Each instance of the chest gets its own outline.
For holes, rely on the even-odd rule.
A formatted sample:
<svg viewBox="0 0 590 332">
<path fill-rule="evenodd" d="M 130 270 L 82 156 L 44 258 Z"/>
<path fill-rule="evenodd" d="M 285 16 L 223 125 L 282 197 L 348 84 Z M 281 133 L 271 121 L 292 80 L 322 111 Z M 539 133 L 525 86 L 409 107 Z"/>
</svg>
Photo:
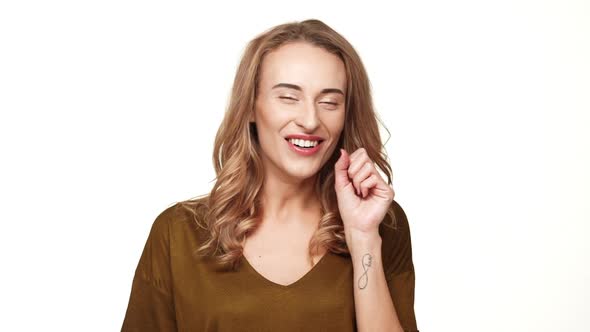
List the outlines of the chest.
<svg viewBox="0 0 590 332">
<path fill-rule="evenodd" d="M 311 256 L 311 262 L 309 252 L 309 243 L 312 236 L 312 232 L 300 231 L 292 231 L 283 233 L 273 232 L 257 232 L 247 238 L 244 245 L 243 254 L 244 263 L 255 270 L 261 277 L 273 283 L 285 286 L 295 283 L 313 270 L 319 261 L 323 258 L 327 251 L 324 247 L 318 252 Z"/>
<path fill-rule="evenodd" d="M 175 271 L 176 278 L 174 293 L 174 307 L 179 319 L 179 331 L 294 331 L 334 331 L 351 332 L 356 330 L 353 287 L 353 273 L 351 259 L 327 252 L 317 264 L 303 276 L 297 280 L 289 279 L 285 286 L 265 278 L 244 260 L 236 271 L 224 272 L 216 272 L 206 264 L 197 264 Z"/>
<path fill-rule="evenodd" d="M 352 263 L 349 257 L 327 252 L 314 256 L 314 266 L 308 261 L 307 252 L 311 232 L 276 233 L 269 237 L 265 233 L 254 234 L 244 243 L 246 256 L 242 257 L 236 270 L 218 271 L 211 262 L 196 259 L 190 254 L 197 243 L 176 238 L 171 253 L 171 264 L 173 279 L 174 307 L 177 317 L 179 331 L 280 331 L 355 331 L 355 319 Z M 252 265 L 245 258 L 251 258 Z"/>
</svg>

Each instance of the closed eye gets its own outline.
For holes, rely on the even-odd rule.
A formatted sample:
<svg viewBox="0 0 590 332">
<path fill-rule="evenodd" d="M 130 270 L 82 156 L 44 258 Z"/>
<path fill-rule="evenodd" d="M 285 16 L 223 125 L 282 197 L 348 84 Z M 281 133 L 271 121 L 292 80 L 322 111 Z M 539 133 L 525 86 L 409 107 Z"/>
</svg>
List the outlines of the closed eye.
<svg viewBox="0 0 590 332">
<path fill-rule="evenodd" d="M 289 100 L 298 101 L 298 99 L 290 97 L 284 96 L 279 96 L 280 99 L 285 99 Z M 320 102 L 322 103 L 331 105 L 336 106 L 340 105 L 339 104 L 334 102 Z"/>
</svg>

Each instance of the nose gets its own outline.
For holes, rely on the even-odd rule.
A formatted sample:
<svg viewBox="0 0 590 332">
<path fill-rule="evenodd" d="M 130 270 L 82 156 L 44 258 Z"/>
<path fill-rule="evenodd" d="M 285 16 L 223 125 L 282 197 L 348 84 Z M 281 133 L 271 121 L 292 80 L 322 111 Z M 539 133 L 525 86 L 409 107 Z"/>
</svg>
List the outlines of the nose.
<svg viewBox="0 0 590 332">
<path fill-rule="evenodd" d="M 313 102 L 305 104 L 306 105 L 302 107 L 301 111 L 296 119 L 295 123 L 299 126 L 304 128 L 306 132 L 314 132 L 320 124 L 320 120 L 318 116 L 318 111 L 315 106 Z"/>
</svg>

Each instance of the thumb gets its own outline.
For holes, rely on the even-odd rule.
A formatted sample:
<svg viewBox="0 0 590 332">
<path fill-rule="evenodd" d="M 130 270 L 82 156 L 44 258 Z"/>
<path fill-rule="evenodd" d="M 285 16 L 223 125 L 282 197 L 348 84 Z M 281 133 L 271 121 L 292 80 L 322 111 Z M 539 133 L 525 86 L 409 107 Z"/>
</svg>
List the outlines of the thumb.
<svg viewBox="0 0 590 332">
<path fill-rule="evenodd" d="M 351 183 L 348 177 L 348 170 L 350 163 L 349 154 L 344 149 L 340 149 L 341 154 L 339 158 L 335 164 L 335 190 L 338 191 L 342 190 L 346 186 Z"/>
</svg>

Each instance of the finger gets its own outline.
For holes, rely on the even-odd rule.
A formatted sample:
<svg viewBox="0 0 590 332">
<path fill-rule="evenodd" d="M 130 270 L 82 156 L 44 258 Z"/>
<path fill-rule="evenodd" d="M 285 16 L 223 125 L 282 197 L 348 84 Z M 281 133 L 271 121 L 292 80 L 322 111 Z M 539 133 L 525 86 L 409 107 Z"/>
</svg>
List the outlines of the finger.
<svg viewBox="0 0 590 332">
<path fill-rule="evenodd" d="M 370 162 L 366 162 L 362 167 L 355 175 L 352 179 L 353 184 L 356 190 L 357 194 L 362 194 L 360 184 L 366 179 L 373 173 L 373 167 L 371 163 Z"/>
<path fill-rule="evenodd" d="M 334 166 L 335 172 L 335 188 L 337 191 L 341 190 L 347 186 L 350 182 L 348 175 L 348 170 L 350 163 L 349 156 L 345 149 L 340 149 L 341 154 Z"/>
<path fill-rule="evenodd" d="M 363 155 L 367 155 L 366 150 L 363 148 L 358 148 L 351 154 L 350 155 L 350 159 L 351 165 L 353 161 L 357 160 L 358 157 Z"/>
<path fill-rule="evenodd" d="M 368 160 L 367 158 L 364 158 L 360 156 L 353 161 L 351 160 L 350 164 L 348 168 L 348 174 L 349 178 L 353 178 L 356 174 Z"/>
<path fill-rule="evenodd" d="M 385 181 L 379 173 L 375 172 L 371 176 L 375 178 L 375 185 L 374 185 L 370 188 L 370 192 L 374 195 L 381 198 L 388 200 L 393 200 L 393 190 L 391 186 L 385 182 Z M 363 186 L 362 183 L 361 186 Z"/>
<path fill-rule="evenodd" d="M 362 194 L 363 199 L 364 198 L 368 195 L 371 188 L 376 187 L 378 183 L 378 179 L 376 175 L 375 174 L 371 174 L 370 176 L 360 183 L 361 190 Z"/>
</svg>

